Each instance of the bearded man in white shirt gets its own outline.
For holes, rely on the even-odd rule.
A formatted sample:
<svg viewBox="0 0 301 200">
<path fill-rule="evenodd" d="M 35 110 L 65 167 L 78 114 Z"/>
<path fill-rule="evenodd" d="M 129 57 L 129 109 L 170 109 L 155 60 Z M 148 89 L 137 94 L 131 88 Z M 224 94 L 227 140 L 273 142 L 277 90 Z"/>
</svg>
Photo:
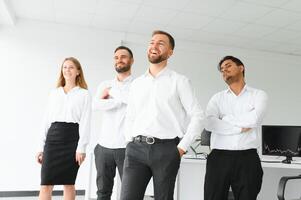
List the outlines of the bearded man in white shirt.
<svg viewBox="0 0 301 200">
<path fill-rule="evenodd" d="M 102 111 L 102 127 L 97 144 L 94 150 L 95 158 L 95 163 L 97 171 L 97 200 L 110 200 L 111 196 L 117 167 L 121 180 L 122 178 L 123 166 L 125 154 L 125 148 L 126 144 L 125 139 L 125 116 L 128 99 L 128 94 L 130 85 L 133 79 L 131 75 L 131 67 L 134 61 L 133 54 L 129 48 L 124 46 L 120 46 L 115 49 L 114 55 L 115 67 L 117 74 L 115 79 L 102 82 L 99 86 L 93 102 L 93 110 L 98 110 Z"/>
<path fill-rule="evenodd" d="M 245 68 L 242 62 L 238 58 L 231 56 L 225 56 L 219 63 L 218 68 L 229 88 L 214 95 L 209 102 L 206 111 L 207 118 L 206 129 L 212 132 L 210 144 L 212 150 L 207 159 L 204 192 L 204 200 L 220 200 L 227 199 L 229 189 L 231 185 L 235 200 L 256 200 L 258 194 L 261 188 L 263 172 L 260 160 L 257 151 L 259 144 L 259 131 L 266 111 L 267 101 L 267 95 L 264 91 L 252 88 L 246 85 L 244 76 L 245 74 Z"/>
<path fill-rule="evenodd" d="M 148 69 L 144 74 L 133 81 L 130 91 L 126 119 L 126 124 L 127 128 L 126 135 L 127 144 L 126 151 L 121 192 L 121 200 L 143 200 L 145 190 L 150 179 L 153 177 L 154 185 L 154 198 L 157 200 L 172 200 L 173 196 L 176 177 L 182 155 L 186 152 L 189 146 L 194 139 L 196 135 L 200 133 L 203 127 L 204 114 L 193 91 L 189 80 L 184 76 L 179 74 L 172 70 L 167 68 L 167 62 L 169 58 L 173 53 L 175 43 L 173 38 L 170 34 L 163 31 L 154 31 L 147 52 L 148 58 L 150 65 Z"/>
</svg>

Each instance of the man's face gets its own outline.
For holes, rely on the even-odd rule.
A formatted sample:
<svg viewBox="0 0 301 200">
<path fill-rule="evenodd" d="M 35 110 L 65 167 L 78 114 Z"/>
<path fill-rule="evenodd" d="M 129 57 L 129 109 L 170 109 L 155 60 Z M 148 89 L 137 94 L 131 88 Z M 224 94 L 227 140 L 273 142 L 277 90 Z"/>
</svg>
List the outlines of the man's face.
<svg viewBox="0 0 301 200">
<path fill-rule="evenodd" d="M 173 51 L 170 46 L 168 37 L 166 35 L 162 34 L 157 34 L 153 36 L 149 44 L 147 52 L 148 58 L 151 63 L 156 64 L 166 60 L 172 55 Z"/>
<path fill-rule="evenodd" d="M 131 68 L 132 62 L 133 64 L 133 59 L 130 55 L 128 51 L 124 49 L 120 49 L 116 51 L 114 55 L 115 66 L 115 70 L 119 73 L 123 73 L 129 71 Z"/>
<path fill-rule="evenodd" d="M 239 67 L 236 63 L 229 59 L 230 60 L 225 60 L 221 65 L 220 70 L 222 74 L 224 81 L 229 85 L 234 82 L 238 81 L 242 76 L 243 78 L 243 72 L 244 68 L 241 64 Z"/>
</svg>

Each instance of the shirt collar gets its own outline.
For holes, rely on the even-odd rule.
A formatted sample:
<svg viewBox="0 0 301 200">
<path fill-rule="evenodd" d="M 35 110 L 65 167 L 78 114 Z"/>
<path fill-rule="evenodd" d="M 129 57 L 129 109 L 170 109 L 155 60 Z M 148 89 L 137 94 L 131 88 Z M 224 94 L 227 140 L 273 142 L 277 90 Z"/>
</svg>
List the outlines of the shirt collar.
<svg viewBox="0 0 301 200">
<path fill-rule="evenodd" d="M 249 87 L 246 83 L 242 90 L 239 94 L 240 95 L 237 95 L 238 97 L 239 96 L 246 92 L 247 90 L 248 92 Z M 236 95 L 231 89 L 229 86 L 226 91 L 227 94 L 234 94 L 236 97 Z"/>
<path fill-rule="evenodd" d="M 80 87 L 78 86 L 73 87 L 68 93 L 65 93 L 65 92 L 62 86 L 60 88 L 63 93 L 66 94 L 73 92 L 80 89 Z"/>
<path fill-rule="evenodd" d="M 155 78 L 157 78 L 161 76 L 169 75 L 171 72 L 171 71 L 167 66 L 163 68 L 156 76 L 157 77 L 154 77 L 150 74 L 149 69 L 149 67 L 144 74 L 145 77 L 149 76 Z"/>
<path fill-rule="evenodd" d="M 124 81 L 119 81 L 116 75 L 116 77 L 115 77 L 114 81 L 118 83 L 125 83 L 129 82 L 133 80 L 133 76 L 131 75 L 130 75 L 123 80 Z"/>
</svg>

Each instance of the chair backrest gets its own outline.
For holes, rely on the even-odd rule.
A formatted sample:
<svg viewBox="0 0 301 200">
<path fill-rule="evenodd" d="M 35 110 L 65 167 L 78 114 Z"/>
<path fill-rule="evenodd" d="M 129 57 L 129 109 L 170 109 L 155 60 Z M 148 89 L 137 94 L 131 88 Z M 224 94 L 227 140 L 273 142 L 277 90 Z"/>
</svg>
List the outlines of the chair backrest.
<svg viewBox="0 0 301 200">
<path fill-rule="evenodd" d="M 288 181 L 295 179 L 297 179 L 301 180 L 301 175 L 297 176 L 285 176 L 281 177 L 280 181 L 279 181 L 277 193 L 278 200 L 288 200 L 284 197 L 286 185 Z M 301 199 L 301 197 L 298 199 L 294 199 L 297 200 Z"/>
<path fill-rule="evenodd" d="M 206 130 L 207 129 L 204 129 L 201 134 L 201 145 L 206 146 L 210 146 L 210 144 L 211 132 Z"/>
</svg>

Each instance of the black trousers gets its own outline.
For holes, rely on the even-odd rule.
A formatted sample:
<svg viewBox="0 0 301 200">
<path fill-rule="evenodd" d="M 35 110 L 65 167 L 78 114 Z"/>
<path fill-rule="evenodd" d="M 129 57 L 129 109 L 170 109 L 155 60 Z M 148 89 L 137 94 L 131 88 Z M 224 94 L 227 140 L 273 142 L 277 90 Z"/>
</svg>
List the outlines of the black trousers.
<svg viewBox="0 0 301 200">
<path fill-rule="evenodd" d="M 126 154 L 125 159 L 122 185 L 121 192 L 121 200 L 143 200 L 145 191 L 149 181 L 153 176 L 154 188 L 154 198 L 157 200 L 173 200 L 174 189 L 176 178 L 178 171 L 180 162 L 180 158 L 177 146 L 179 140 L 174 140 L 164 143 L 160 143 L 148 144 L 144 142 L 131 142 L 127 145 L 126 150 Z"/>
<path fill-rule="evenodd" d="M 258 155 L 256 149 L 252 149 L 239 151 L 217 150 L 214 149 L 209 155 L 207 159 L 206 171 L 204 189 L 204 200 L 227 200 L 230 186 L 231 186 L 235 199 L 236 200 L 256 200 L 257 196 L 261 189 L 263 172 L 260 160 Z"/>
<path fill-rule="evenodd" d="M 115 149 L 106 148 L 98 144 L 95 148 L 94 150 L 95 158 L 95 162 L 97 173 L 96 183 L 97 185 L 97 200 L 109 200 L 111 199 L 112 191 L 114 183 L 114 178 L 116 174 L 116 167 L 118 168 L 118 172 L 122 180 L 123 171 L 123 167 L 125 155 L 125 148 Z"/>
</svg>

